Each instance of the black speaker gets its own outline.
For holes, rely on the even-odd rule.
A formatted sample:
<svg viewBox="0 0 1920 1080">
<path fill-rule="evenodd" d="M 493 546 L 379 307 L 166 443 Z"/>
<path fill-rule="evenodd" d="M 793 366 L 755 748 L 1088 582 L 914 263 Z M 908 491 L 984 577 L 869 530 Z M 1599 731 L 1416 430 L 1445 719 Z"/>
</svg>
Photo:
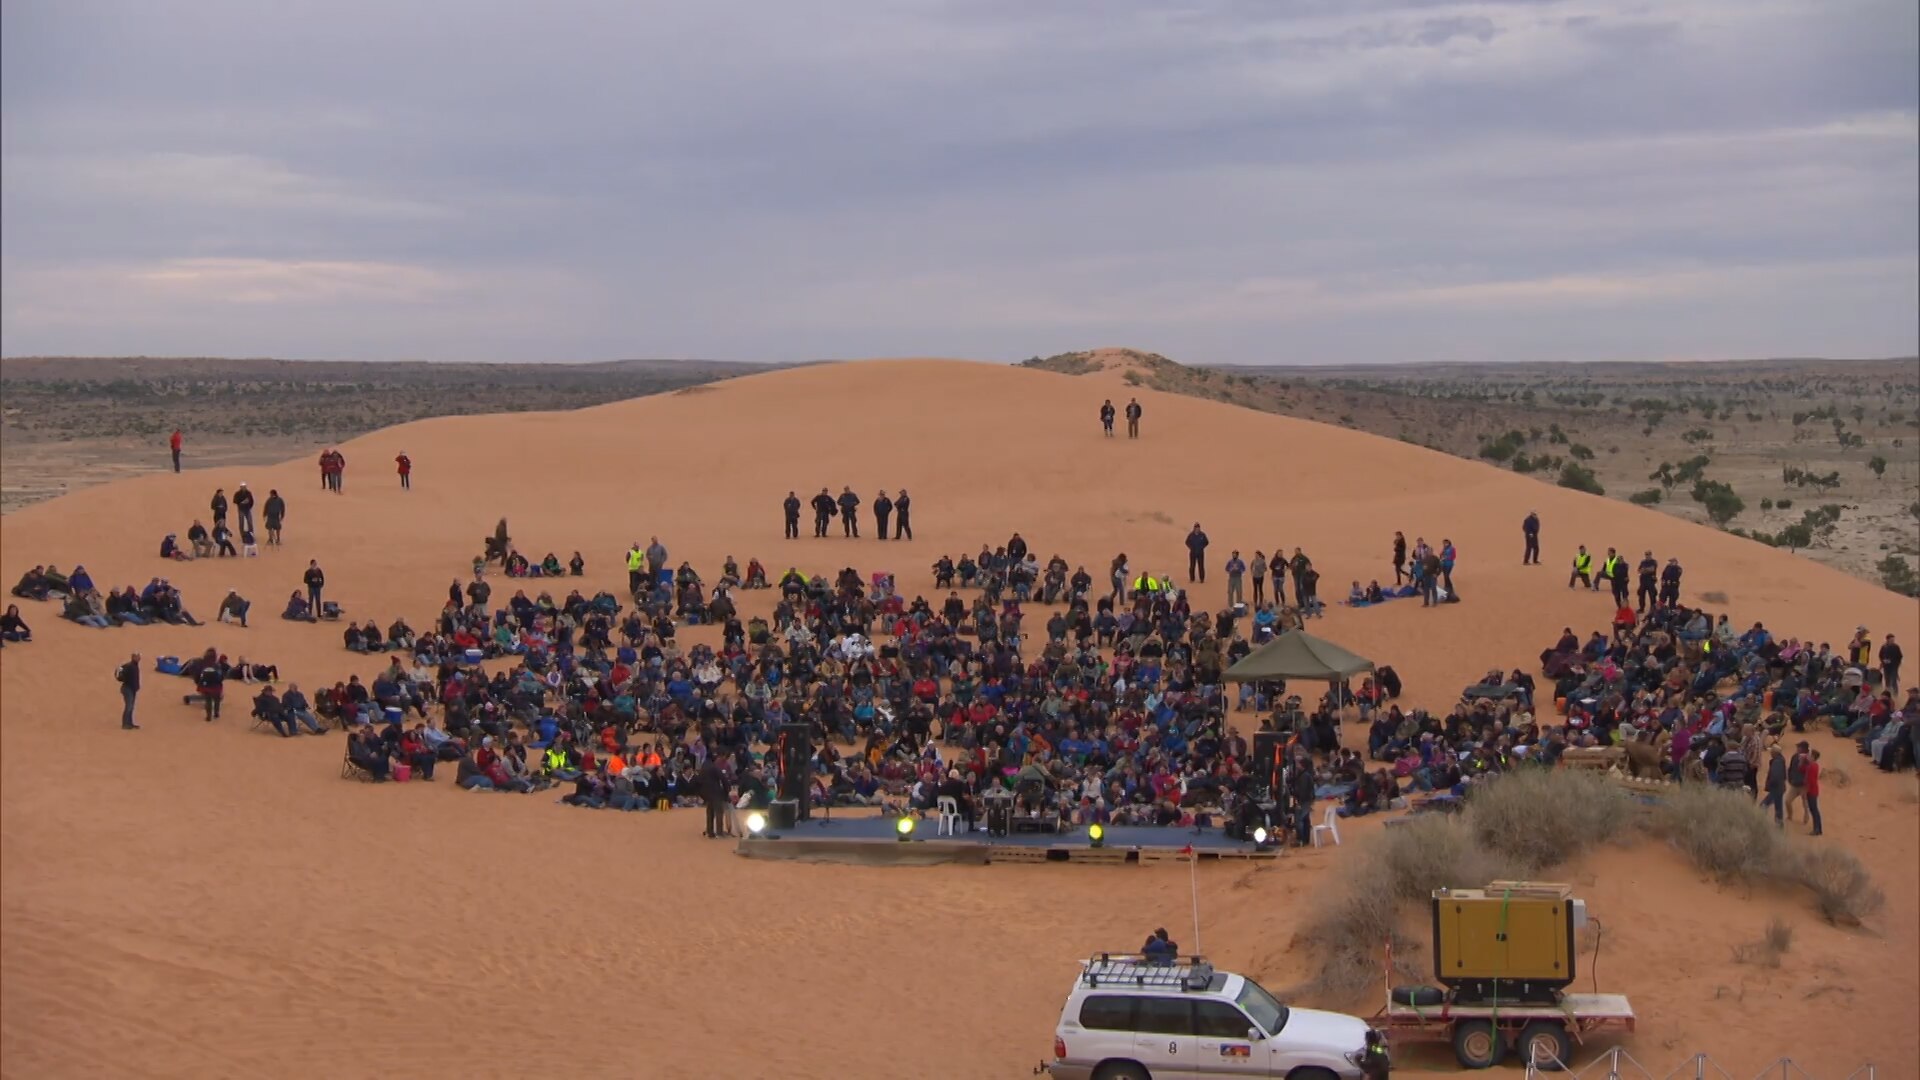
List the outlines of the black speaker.
<svg viewBox="0 0 1920 1080">
<path fill-rule="evenodd" d="M 1271 801 L 1279 798 L 1285 754 L 1286 735 L 1276 732 L 1259 731 L 1254 734 L 1252 753 L 1252 773 L 1258 790 L 1255 796 L 1256 801 Z"/>
<path fill-rule="evenodd" d="M 771 802 L 768 814 L 768 832 L 791 831 L 795 827 L 798 817 L 798 805 L 794 800 L 778 799 Z"/>
<path fill-rule="evenodd" d="M 776 755 L 779 769 L 778 798 L 791 801 L 801 808 L 800 816 L 803 820 L 809 816 L 806 811 L 809 794 L 809 775 L 812 755 L 811 728 L 808 724 L 788 723 L 780 726 L 776 739 Z"/>
</svg>

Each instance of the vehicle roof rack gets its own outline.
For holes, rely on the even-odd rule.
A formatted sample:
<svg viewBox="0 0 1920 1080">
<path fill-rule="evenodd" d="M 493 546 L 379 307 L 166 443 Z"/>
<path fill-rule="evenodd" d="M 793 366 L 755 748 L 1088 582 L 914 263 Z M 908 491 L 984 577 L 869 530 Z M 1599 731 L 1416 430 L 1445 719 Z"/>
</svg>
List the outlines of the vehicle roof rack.
<svg viewBox="0 0 1920 1080">
<path fill-rule="evenodd" d="M 1089 988 L 1102 986 L 1171 989 L 1195 991 L 1208 989 L 1215 975 L 1214 968 L 1206 958 L 1196 955 L 1164 959 L 1150 958 L 1140 954 L 1099 953 L 1084 963 L 1081 979 Z"/>
</svg>

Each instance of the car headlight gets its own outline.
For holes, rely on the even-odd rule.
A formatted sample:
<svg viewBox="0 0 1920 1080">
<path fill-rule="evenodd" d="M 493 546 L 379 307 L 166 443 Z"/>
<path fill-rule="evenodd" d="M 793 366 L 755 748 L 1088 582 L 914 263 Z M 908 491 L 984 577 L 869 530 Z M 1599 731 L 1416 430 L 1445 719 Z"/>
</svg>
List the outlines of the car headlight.
<svg viewBox="0 0 1920 1080">
<path fill-rule="evenodd" d="M 1366 1055 L 1366 1050 L 1362 1049 L 1348 1052 L 1343 1056 L 1352 1064 L 1359 1067 L 1363 1062 Z"/>
</svg>

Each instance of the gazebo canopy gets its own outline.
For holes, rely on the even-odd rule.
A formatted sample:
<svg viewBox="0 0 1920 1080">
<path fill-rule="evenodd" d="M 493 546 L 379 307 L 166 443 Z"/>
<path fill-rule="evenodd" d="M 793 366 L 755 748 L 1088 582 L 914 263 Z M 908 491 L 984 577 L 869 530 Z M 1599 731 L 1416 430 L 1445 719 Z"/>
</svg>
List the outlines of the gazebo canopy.
<svg viewBox="0 0 1920 1080">
<path fill-rule="evenodd" d="M 1327 640 L 1297 630 L 1285 633 L 1241 659 L 1225 672 L 1224 679 L 1229 682 L 1251 682 L 1281 679 L 1297 679 L 1336 682 L 1360 673 L 1375 670 L 1373 662 Z"/>
</svg>

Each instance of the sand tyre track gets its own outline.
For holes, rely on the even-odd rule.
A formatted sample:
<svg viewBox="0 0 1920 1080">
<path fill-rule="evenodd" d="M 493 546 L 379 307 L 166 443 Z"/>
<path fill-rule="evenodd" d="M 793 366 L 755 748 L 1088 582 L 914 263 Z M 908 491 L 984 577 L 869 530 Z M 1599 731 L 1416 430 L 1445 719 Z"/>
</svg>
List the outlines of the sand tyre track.
<svg viewBox="0 0 1920 1080">
<path fill-rule="evenodd" d="M 1094 1080 L 1152 1080 L 1149 1073 L 1141 1064 L 1130 1062 L 1107 1062 L 1098 1067 L 1093 1074 Z"/>
<path fill-rule="evenodd" d="M 1501 1063 L 1505 1056 L 1506 1047 L 1505 1040 L 1490 1020 L 1459 1020 L 1454 1028 L 1453 1044 L 1457 1059 L 1462 1066 L 1473 1069 L 1491 1068 Z"/>
<path fill-rule="evenodd" d="M 1572 1051 L 1570 1037 L 1563 1024 L 1542 1020 L 1528 1023 L 1515 1041 L 1516 1054 L 1522 1062 L 1529 1062 L 1545 1071 L 1559 1071 L 1564 1069 Z"/>
</svg>

